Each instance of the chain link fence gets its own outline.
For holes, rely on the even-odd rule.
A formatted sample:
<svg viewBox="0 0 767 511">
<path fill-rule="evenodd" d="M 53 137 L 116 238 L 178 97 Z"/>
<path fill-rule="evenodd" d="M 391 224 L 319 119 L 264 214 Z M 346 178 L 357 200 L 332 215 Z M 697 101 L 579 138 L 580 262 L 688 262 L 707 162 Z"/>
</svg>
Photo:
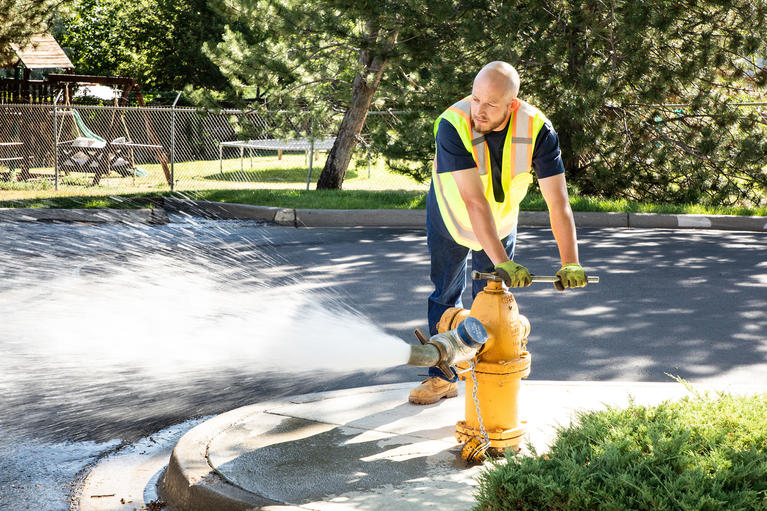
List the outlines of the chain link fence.
<svg viewBox="0 0 767 511">
<path fill-rule="evenodd" d="M 251 112 L 236 110 L 207 111 L 182 107 L 137 107 L 37 105 L 0 104 L 0 190 L 62 191 L 92 194 L 135 193 L 154 191 L 189 191 L 228 188 L 283 188 L 310 189 L 314 187 L 333 142 L 332 131 L 314 140 L 274 136 L 276 132 L 270 120 Z M 428 185 L 388 170 L 384 164 L 369 153 L 364 144 L 358 144 L 344 183 L 344 189 L 397 190 L 425 190 Z"/>
<path fill-rule="evenodd" d="M 185 107 L 132 107 L 36 104 L 0 104 L 0 199 L 47 197 L 58 195 L 104 195 L 154 192 L 260 188 L 314 189 L 332 144 L 335 126 L 313 130 L 318 136 L 314 141 L 278 135 L 277 118 L 291 117 L 284 111 L 266 117 L 250 111 L 234 110 L 209 111 Z M 420 183 L 409 176 L 391 171 L 380 157 L 368 151 L 368 142 L 384 133 L 386 144 L 411 144 L 417 135 L 431 137 L 431 115 L 423 114 L 423 129 L 416 133 L 403 133 L 397 122 L 407 113 L 371 112 L 343 184 L 345 189 L 426 191 L 429 183 Z M 767 103 L 740 103 L 732 106 L 754 110 L 763 123 L 767 122 Z M 686 105 L 661 105 L 667 108 L 682 108 Z"/>
</svg>

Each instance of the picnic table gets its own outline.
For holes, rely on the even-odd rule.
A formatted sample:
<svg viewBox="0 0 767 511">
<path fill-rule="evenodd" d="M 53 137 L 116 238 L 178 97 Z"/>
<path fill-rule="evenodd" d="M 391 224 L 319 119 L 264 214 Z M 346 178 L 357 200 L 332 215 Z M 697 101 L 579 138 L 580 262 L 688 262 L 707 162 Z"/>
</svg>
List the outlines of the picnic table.
<svg viewBox="0 0 767 511">
<path fill-rule="evenodd" d="M 24 145 L 23 142 L 0 142 L 0 163 L 8 167 L 7 177 L 10 181 L 11 175 L 11 170 L 16 163 L 21 167 L 21 178 L 29 178 L 29 165 L 31 158 L 21 154 L 21 149 Z M 6 156 L 2 150 L 7 149 L 16 149 L 17 151 L 15 156 Z"/>
<path fill-rule="evenodd" d="M 24 144 L 21 142 L 0 142 L 0 148 L 21 148 Z M 7 162 L 22 161 L 24 158 L 21 156 L 15 156 L 11 157 L 6 157 L 0 158 L 0 162 Z"/>
<path fill-rule="evenodd" d="M 311 140 L 307 139 L 297 139 L 289 140 L 269 139 L 220 142 L 219 147 L 220 175 L 223 176 L 223 149 L 226 147 L 239 148 L 240 152 L 241 167 L 241 171 L 244 171 L 244 160 L 245 150 L 248 150 L 250 157 L 250 165 L 252 169 L 253 150 L 266 150 L 279 152 L 277 157 L 281 159 L 283 151 L 299 151 L 308 152 L 309 158 L 306 189 L 309 190 L 311 178 L 314 155 L 314 151 L 329 151 L 335 142 L 335 137 Z"/>
</svg>

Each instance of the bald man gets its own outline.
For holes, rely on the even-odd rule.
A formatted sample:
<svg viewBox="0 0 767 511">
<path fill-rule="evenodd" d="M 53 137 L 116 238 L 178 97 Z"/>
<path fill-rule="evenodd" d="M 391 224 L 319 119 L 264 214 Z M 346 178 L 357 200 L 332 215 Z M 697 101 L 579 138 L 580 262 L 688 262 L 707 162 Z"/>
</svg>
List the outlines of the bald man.
<svg viewBox="0 0 767 511">
<path fill-rule="evenodd" d="M 551 227 L 558 246 L 562 267 L 556 274 L 560 280 L 554 286 L 559 290 L 586 286 L 587 278 L 579 262 L 575 224 L 570 206 L 558 138 L 548 119 L 535 107 L 517 98 L 520 82 L 517 72 L 510 64 L 498 61 L 487 64 L 475 77 L 471 95 L 454 104 L 439 116 L 434 127 L 436 149 L 430 190 L 427 196 L 427 239 L 431 260 L 431 279 L 435 288 L 428 301 L 428 321 L 431 336 L 437 333 L 437 323 L 446 309 L 462 306 L 461 296 L 465 288 L 467 260 L 471 252 L 472 269 L 481 272 L 497 272 L 508 287 L 530 286 L 532 279 L 528 269 L 513 261 L 519 206 L 532 180 L 530 171 L 534 169 L 540 188 L 549 210 Z M 430 368 L 428 378 L 410 392 L 409 401 L 418 404 L 429 404 L 457 395 L 456 375 L 449 381 L 438 368 Z M 472 297 L 484 288 L 486 281 L 474 280 Z"/>
</svg>

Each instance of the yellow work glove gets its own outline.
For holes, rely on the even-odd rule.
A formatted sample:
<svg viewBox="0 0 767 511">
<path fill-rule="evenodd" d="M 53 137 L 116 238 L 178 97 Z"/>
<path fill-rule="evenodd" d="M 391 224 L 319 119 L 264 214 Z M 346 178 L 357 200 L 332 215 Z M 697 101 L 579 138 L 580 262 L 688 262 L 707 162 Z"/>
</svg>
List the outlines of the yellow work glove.
<svg viewBox="0 0 767 511">
<path fill-rule="evenodd" d="M 527 268 L 510 260 L 495 266 L 495 270 L 498 275 L 508 287 L 523 287 L 530 286 L 532 282 L 532 277 Z"/>
<path fill-rule="evenodd" d="M 562 291 L 566 288 L 586 287 L 587 283 L 587 277 L 581 265 L 576 263 L 564 264 L 561 269 L 555 275 L 560 279 L 554 282 L 554 286 L 557 290 Z"/>
</svg>

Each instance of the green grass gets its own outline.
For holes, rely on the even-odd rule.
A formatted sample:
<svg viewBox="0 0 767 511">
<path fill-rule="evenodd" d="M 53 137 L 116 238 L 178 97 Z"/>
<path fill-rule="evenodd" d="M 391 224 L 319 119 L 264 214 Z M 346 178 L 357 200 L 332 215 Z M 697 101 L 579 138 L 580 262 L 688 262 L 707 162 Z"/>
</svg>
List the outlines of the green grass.
<svg viewBox="0 0 767 511">
<path fill-rule="evenodd" d="M 261 154 L 252 158 L 246 155 L 241 161 L 239 157 L 220 160 L 191 160 L 175 162 L 174 170 L 175 189 L 180 191 L 215 190 L 305 190 L 308 176 L 308 159 L 302 154 L 287 153 L 279 160 L 276 155 Z M 74 195 L 84 196 L 97 195 L 120 195 L 163 192 L 170 190 L 161 164 L 138 164 L 148 174 L 143 178 L 119 177 L 115 172 L 103 178 L 97 186 L 92 186 L 93 173 L 72 172 L 68 175 L 60 174 L 60 191 L 53 190 L 54 171 L 52 167 L 39 167 L 30 169 L 36 178 L 28 181 L 16 180 L 17 170 L 10 174 L 0 167 L 0 200 L 32 199 Z M 369 167 L 366 158 L 352 159 L 344 180 L 344 189 L 377 191 L 396 190 L 426 192 L 429 183 L 419 183 L 409 177 L 392 172 L 381 160 L 372 160 Z M 316 153 L 310 180 L 310 189 L 314 188 L 325 162 L 325 153 Z"/>
<path fill-rule="evenodd" d="M 162 197 L 172 197 L 219 202 L 223 202 L 302 209 L 417 209 L 425 207 L 425 194 L 411 191 L 319 190 L 279 190 L 258 189 L 254 190 L 211 190 L 178 192 L 144 193 L 104 196 L 76 196 L 44 197 L 32 199 L 0 200 L 0 208 L 117 208 L 121 209 L 154 207 L 155 199 Z"/>
<path fill-rule="evenodd" d="M 45 197 L 30 199 L 8 200 L 0 201 L 0 208 L 33 208 L 88 209 L 110 208 L 115 209 L 138 209 L 154 207 L 157 198 L 171 193 L 159 194 L 145 194 L 134 194 L 107 196 L 80 196 L 76 195 L 56 197 Z"/>
<path fill-rule="evenodd" d="M 50 191 L 32 199 L 22 198 L 11 200 L 0 200 L 0 207 L 94 208 L 116 208 L 151 207 L 150 198 L 167 196 L 186 197 L 191 199 L 304 209 L 425 209 L 425 192 L 410 190 L 340 190 L 254 189 L 214 189 L 173 193 L 168 191 L 160 192 L 120 193 L 113 190 L 100 190 L 92 187 L 78 191 L 80 195 L 72 193 Z M 707 207 L 697 204 L 680 205 L 639 203 L 622 200 L 607 200 L 576 196 L 571 198 L 572 209 L 577 211 L 627 212 L 654 213 L 767 216 L 767 207 L 753 208 L 737 208 Z M 545 211 L 547 206 L 540 193 L 529 193 L 522 204 L 522 210 Z M 92 195 L 99 190 L 105 195 Z"/>
<path fill-rule="evenodd" d="M 391 172 L 381 160 L 368 161 L 363 158 L 354 159 L 346 174 L 343 191 L 314 190 L 314 185 L 324 165 L 325 153 L 317 153 L 311 178 L 311 191 L 306 190 L 308 158 L 303 154 L 285 153 L 280 160 L 275 154 L 264 153 L 251 158 L 247 155 L 242 160 L 238 157 L 217 160 L 189 160 L 175 163 L 176 191 L 194 199 L 305 209 L 424 209 L 428 183 L 419 183 L 408 177 Z M 92 186 L 93 174 L 74 172 L 60 177 L 60 191 L 53 190 L 53 168 L 34 168 L 35 179 L 24 182 L 14 180 L 8 172 L 0 172 L 0 207 L 57 207 L 61 208 L 146 207 L 146 198 L 166 196 L 170 194 L 162 167 L 158 164 L 140 164 L 149 175 L 142 178 L 120 177 L 115 174 L 103 178 L 98 186 Z M 733 208 L 709 207 L 698 204 L 656 204 L 576 196 L 571 197 L 572 210 L 579 211 L 716 214 L 767 216 L 767 206 L 756 208 Z M 540 193 L 531 191 L 522 203 L 522 210 L 545 211 L 547 206 Z"/>
<path fill-rule="evenodd" d="M 577 424 L 560 430 L 549 452 L 541 455 L 508 457 L 502 461 L 489 464 L 480 477 L 475 511 L 528 510 L 717 510 L 767 510 L 767 394 L 749 397 L 722 395 L 713 397 L 697 395 L 674 402 L 666 402 L 656 407 L 632 406 L 625 409 L 614 408 L 582 415 Z"/>
<path fill-rule="evenodd" d="M 749 208 L 745 207 L 727 207 L 707 206 L 699 204 L 669 204 L 636 202 L 623 199 L 604 199 L 571 195 L 570 200 L 572 209 L 576 211 L 642 213 L 685 214 L 727 215 L 746 216 L 767 216 L 767 206 Z M 522 210 L 542 211 L 546 209 L 546 205 L 541 193 L 531 191 L 522 203 Z"/>
<path fill-rule="evenodd" d="M 425 193 L 412 191 L 325 190 L 246 190 L 208 190 L 195 192 L 185 192 L 186 196 L 199 200 L 230 202 L 294 208 L 300 209 L 425 209 Z"/>
</svg>

